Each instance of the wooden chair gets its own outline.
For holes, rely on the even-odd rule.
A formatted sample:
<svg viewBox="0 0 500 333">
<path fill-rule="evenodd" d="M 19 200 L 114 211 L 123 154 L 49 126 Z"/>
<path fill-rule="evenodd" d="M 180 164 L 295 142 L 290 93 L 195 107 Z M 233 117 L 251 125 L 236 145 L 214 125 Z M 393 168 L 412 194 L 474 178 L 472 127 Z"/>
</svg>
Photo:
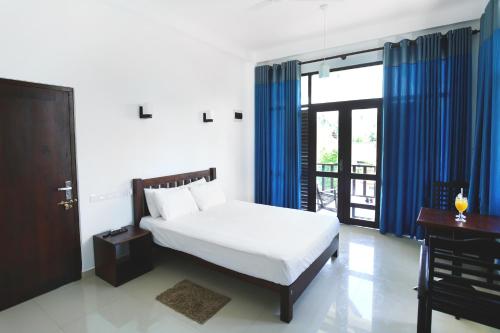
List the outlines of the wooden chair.
<svg viewBox="0 0 500 333">
<path fill-rule="evenodd" d="M 316 185 L 317 199 L 320 209 L 324 209 L 329 211 L 336 212 L 337 210 L 337 192 L 334 188 L 329 191 L 320 191 L 318 185 Z M 329 208 L 328 205 L 333 202 L 335 202 L 335 208 Z"/>
<path fill-rule="evenodd" d="M 455 199 L 457 194 L 460 193 L 461 188 L 465 189 L 464 190 L 464 194 L 467 195 L 469 187 L 467 182 L 454 181 L 456 182 L 438 182 L 440 181 L 432 183 L 432 191 L 431 208 L 439 209 L 444 210 L 455 210 Z"/>
<path fill-rule="evenodd" d="M 418 320 L 417 333 L 431 332 L 432 310 L 439 311 L 500 329 L 500 244 L 496 240 L 486 239 L 453 240 L 430 236 L 428 246 L 422 245 L 421 252 L 418 297 Z M 492 260 L 484 260 L 485 257 L 494 259 Z"/>
</svg>

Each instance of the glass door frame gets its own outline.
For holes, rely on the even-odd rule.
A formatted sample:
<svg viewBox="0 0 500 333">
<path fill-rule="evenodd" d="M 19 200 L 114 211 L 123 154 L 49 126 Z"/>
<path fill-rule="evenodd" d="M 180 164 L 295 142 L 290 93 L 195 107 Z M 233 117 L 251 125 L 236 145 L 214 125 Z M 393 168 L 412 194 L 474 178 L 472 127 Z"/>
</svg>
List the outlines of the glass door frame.
<svg viewBox="0 0 500 333">
<path fill-rule="evenodd" d="M 382 122 L 382 98 L 346 101 L 316 104 L 308 104 L 308 110 L 309 126 L 308 130 L 309 138 L 309 147 L 308 180 L 308 209 L 315 212 L 316 206 L 316 181 L 317 177 L 338 178 L 338 204 L 337 215 L 341 223 L 357 225 L 374 228 L 379 228 L 380 196 L 381 176 L 380 178 L 381 162 Z M 377 152 L 376 175 L 353 173 L 351 168 L 352 130 L 352 110 L 358 109 L 377 109 Z M 338 158 L 339 163 L 338 172 L 317 171 L 316 164 L 317 166 L 317 112 L 339 111 L 339 131 L 338 135 L 339 139 Z M 351 179 L 360 180 L 369 180 L 376 181 L 375 221 L 371 221 L 359 219 L 351 218 L 350 213 L 351 207 L 364 208 L 368 207 L 361 204 L 350 204 L 351 192 Z"/>
</svg>

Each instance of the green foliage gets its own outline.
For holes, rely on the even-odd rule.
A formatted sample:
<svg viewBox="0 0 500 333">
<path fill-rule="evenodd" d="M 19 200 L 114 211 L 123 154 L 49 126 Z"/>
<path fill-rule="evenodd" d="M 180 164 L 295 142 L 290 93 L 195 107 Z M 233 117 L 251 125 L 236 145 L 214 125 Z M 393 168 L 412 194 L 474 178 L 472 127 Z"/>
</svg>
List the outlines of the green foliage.
<svg viewBox="0 0 500 333">
<path fill-rule="evenodd" d="M 324 150 L 321 152 L 320 163 L 329 164 L 337 164 L 338 162 L 338 152 L 336 151 L 326 151 Z"/>
</svg>

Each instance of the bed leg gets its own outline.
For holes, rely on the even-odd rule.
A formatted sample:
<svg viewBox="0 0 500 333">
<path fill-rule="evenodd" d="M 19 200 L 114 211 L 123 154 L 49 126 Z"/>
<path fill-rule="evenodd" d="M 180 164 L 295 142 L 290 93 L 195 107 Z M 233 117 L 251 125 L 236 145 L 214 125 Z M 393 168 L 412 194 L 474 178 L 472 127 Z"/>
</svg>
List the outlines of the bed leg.
<svg viewBox="0 0 500 333">
<path fill-rule="evenodd" d="M 293 316 L 293 309 L 292 292 L 292 288 L 289 286 L 282 286 L 280 292 L 280 320 L 284 322 L 288 323 L 292 320 Z"/>
</svg>

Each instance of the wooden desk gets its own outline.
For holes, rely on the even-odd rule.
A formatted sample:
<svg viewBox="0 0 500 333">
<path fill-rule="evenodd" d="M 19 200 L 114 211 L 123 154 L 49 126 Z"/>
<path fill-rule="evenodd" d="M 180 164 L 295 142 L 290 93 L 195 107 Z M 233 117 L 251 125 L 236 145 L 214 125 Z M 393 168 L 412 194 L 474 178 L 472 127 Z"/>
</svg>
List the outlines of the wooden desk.
<svg viewBox="0 0 500 333">
<path fill-rule="evenodd" d="M 472 238 L 476 237 L 495 238 L 500 238 L 500 217 L 475 214 L 466 214 L 466 223 L 455 222 L 455 216 L 459 213 L 456 211 L 448 211 L 429 208 L 421 208 L 417 221 L 418 224 L 425 228 L 426 241 L 429 235 L 441 235 L 453 238 Z"/>
<path fill-rule="evenodd" d="M 477 322 L 494 327 L 500 328 L 500 319 L 495 315 L 499 313 L 500 305 L 496 296 L 499 291 L 497 272 L 500 266 L 496 263 L 500 258 L 500 248 L 496 245 L 500 238 L 500 217 L 472 214 L 466 214 L 466 223 L 455 222 L 456 211 L 449 211 L 427 208 L 421 208 L 416 223 L 424 228 L 426 245 L 422 245 L 421 252 L 418 294 L 419 304 L 418 311 L 417 332 L 431 332 L 432 310 L 438 311 Z M 435 238 L 430 236 L 440 236 Z"/>
</svg>

